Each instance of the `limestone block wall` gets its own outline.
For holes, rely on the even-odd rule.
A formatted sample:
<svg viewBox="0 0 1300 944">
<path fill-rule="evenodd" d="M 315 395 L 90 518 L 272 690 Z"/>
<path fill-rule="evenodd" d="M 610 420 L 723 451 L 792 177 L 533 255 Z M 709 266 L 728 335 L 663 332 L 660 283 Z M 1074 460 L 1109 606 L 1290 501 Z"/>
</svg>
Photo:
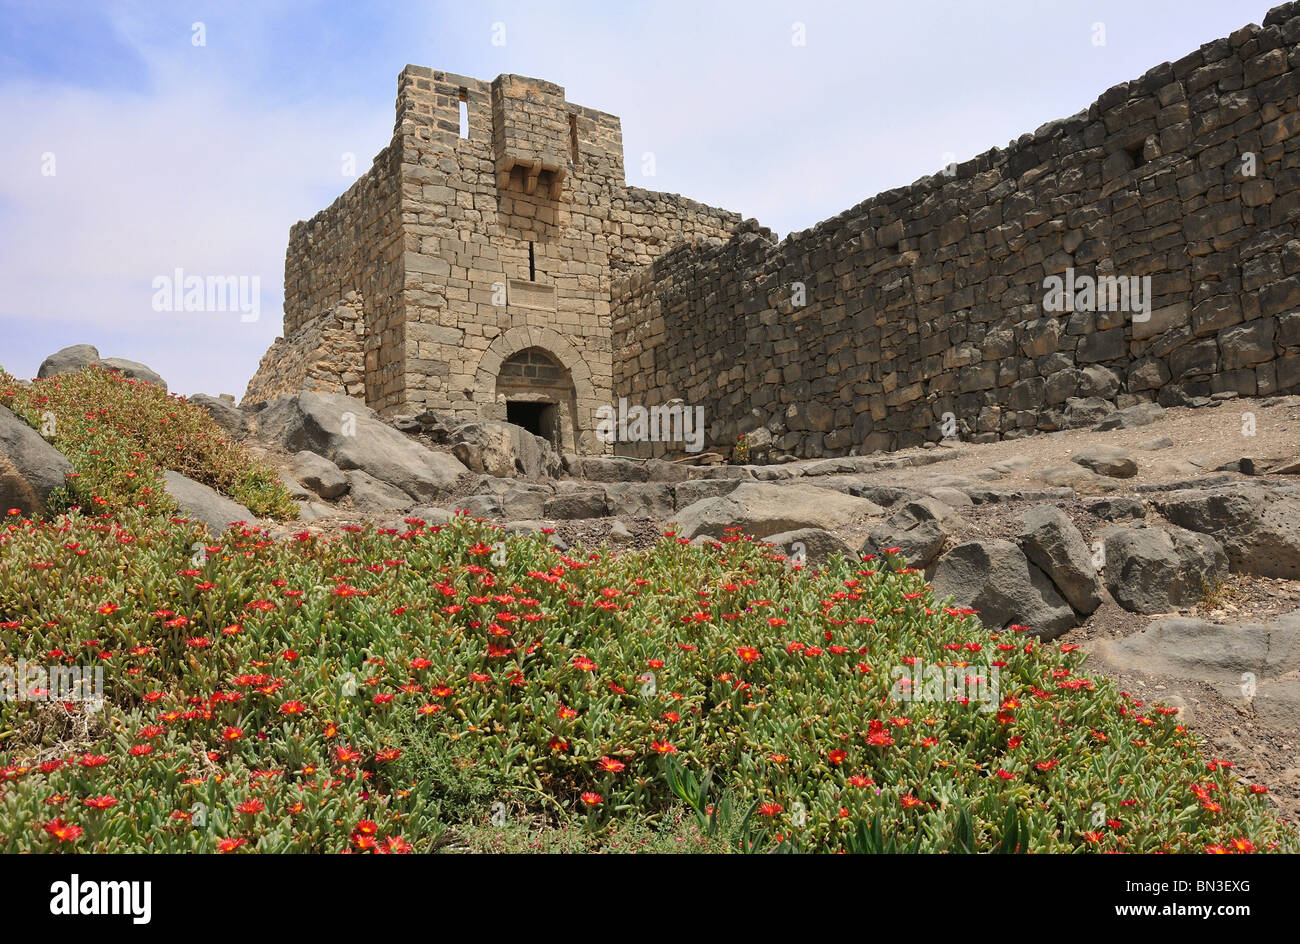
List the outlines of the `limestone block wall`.
<svg viewBox="0 0 1300 944">
<path fill-rule="evenodd" d="M 778 243 L 751 221 L 725 244 L 706 239 L 671 252 L 613 285 L 614 391 L 646 406 L 681 398 L 704 407 L 713 445 L 730 446 L 738 432 L 766 425 L 780 450 L 809 457 L 898 448 L 940 438 L 948 412 L 965 439 L 987 440 L 1064 427 L 1091 396 L 1118 406 L 1154 399 L 1167 405 L 1224 391 L 1261 396 L 1300 388 L 1300 3 L 1270 10 L 1262 26 L 1250 25 L 1104 93 L 1087 111 L 1047 125 L 943 173 L 885 193 Z M 1083 298 L 1076 311 L 1048 311 L 1046 278 L 1069 275 L 1150 279 L 1152 311 L 1107 310 Z"/>
</svg>

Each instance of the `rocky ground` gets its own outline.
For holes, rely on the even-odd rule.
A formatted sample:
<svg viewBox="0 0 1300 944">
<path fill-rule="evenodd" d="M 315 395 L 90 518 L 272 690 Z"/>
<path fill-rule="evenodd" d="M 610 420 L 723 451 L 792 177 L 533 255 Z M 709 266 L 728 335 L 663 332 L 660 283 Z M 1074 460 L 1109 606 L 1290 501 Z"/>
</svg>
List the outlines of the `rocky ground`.
<svg viewBox="0 0 1300 944">
<path fill-rule="evenodd" d="M 746 466 L 558 455 L 545 441 L 507 423 L 456 421 L 436 413 L 382 420 L 356 399 L 303 392 L 246 410 L 221 397 L 193 397 L 230 435 L 276 466 L 301 507 L 299 521 L 264 524 L 278 536 L 366 523 L 403 530 L 415 519 L 441 523 L 459 511 L 501 523 L 508 532 L 543 532 L 559 547 L 634 549 L 652 544 L 667 530 L 697 542 L 715 541 L 733 528 L 773 544 L 777 552 L 814 567 L 829 554 L 877 554 L 890 547 L 924 570 L 938 595 L 975 609 L 990 626 L 1024 625 L 1052 644 L 1077 644 L 1090 654 L 1092 668 L 1112 676 L 1137 697 L 1178 707 L 1187 726 L 1207 740 L 1209 752 L 1235 764 L 1245 779 L 1266 785 L 1284 817 L 1300 822 L 1300 396 L 1251 400 L 1222 396 L 1166 409 L 1148 403 L 1084 418 L 1077 429 L 976 445 L 952 440 L 898 453 L 798 461 L 787 458 Z M 183 510 L 219 529 L 252 513 L 206 486 L 168 471 L 166 488 Z M 0 418 L 18 497 L 38 483 L 49 446 L 16 418 Z"/>
</svg>

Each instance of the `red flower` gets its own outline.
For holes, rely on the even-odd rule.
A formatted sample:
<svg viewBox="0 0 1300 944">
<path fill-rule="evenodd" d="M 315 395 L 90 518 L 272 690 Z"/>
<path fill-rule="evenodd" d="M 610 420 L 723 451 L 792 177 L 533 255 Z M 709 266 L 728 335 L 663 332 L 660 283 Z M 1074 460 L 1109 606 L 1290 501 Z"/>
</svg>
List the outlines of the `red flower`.
<svg viewBox="0 0 1300 944">
<path fill-rule="evenodd" d="M 677 749 L 673 744 L 666 742 L 661 742 L 657 740 L 652 740 L 651 747 L 653 750 L 661 754 L 676 753 Z"/>
<path fill-rule="evenodd" d="M 223 838 L 218 841 L 218 848 L 221 853 L 230 853 L 247 844 L 248 840 L 244 838 Z"/>
<path fill-rule="evenodd" d="M 760 814 L 767 817 L 774 817 L 783 811 L 783 807 L 779 804 L 774 802 L 765 802 L 759 808 Z"/>
<path fill-rule="evenodd" d="M 751 663 L 760 659 L 761 655 L 758 649 L 751 647 L 739 647 L 736 651 L 738 656 L 746 663 Z"/>
<path fill-rule="evenodd" d="M 596 793 L 588 791 L 581 794 L 581 799 L 583 803 L 589 806 L 595 806 L 603 803 L 603 797 Z"/>
<path fill-rule="evenodd" d="M 118 800 L 111 796 L 105 795 L 103 796 L 88 798 L 83 801 L 83 806 L 101 810 L 110 808 L 118 804 Z"/>
<path fill-rule="evenodd" d="M 598 767 L 606 772 L 619 773 L 625 769 L 625 763 L 604 755 L 598 763 Z"/>
<path fill-rule="evenodd" d="M 66 842 L 74 842 L 82 835 L 83 829 L 78 826 L 66 823 L 60 818 L 56 818 L 42 826 L 45 832 L 56 839 L 61 843 Z"/>
<path fill-rule="evenodd" d="M 885 746 L 892 745 L 894 741 L 885 730 L 883 723 L 874 719 L 869 722 L 869 731 L 865 741 L 870 745 L 875 746 Z"/>
<path fill-rule="evenodd" d="M 834 749 L 828 753 L 828 759 L 831 764 L 837 766 L 842 763 L 847 756 L 847 752 L 841 749 Z"/>
<path fill-rule="evenodd" d="M 264 810 L 265 806 L 264 802 L 257 798 L 251 798 L 240 805 L 236 807 L 236 811 L 242 814 L 253 815 Z"/>
</svg>

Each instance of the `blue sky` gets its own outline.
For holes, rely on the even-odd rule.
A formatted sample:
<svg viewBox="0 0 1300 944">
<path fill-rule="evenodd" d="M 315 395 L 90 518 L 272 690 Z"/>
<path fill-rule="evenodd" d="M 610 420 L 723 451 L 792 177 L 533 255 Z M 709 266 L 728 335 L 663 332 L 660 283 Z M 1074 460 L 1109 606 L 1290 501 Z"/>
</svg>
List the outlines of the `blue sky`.
<svg viewBox="0 0 1300 944">
<path fill-rule="evenodd" d="M 565 85 L 568 100 L 621 116 L 630 183 L 741 211 L 783 234 L 813 225 L 884 189 L 903 185 L 1086 107 L 1105 89 L 1263 17 L 1269 5 L 1217 0 L 1002 0 L 998 2 L 661 2 L 439 3 L 291 2 L 287 0 L 87 3 L 36 0 L 0 3 L 0 313 L 0 365 L 20 376 L 32 377 L 44 355 L 70 343 L 94 343 L 103 355 L 135 358 L 158 370 L 177 392 L 241 393 L 280 326 L 284 251 L 290 225 L 324 207 L 352 182 L 341 170 L 349 152 L 362 173 L 391 136 L 397 73 L 409 62 L 486 79 L 509 71 Z M 247 323 L 236 313 L 154 311 L 152 280 L 179 267 L 189 274 L 258 277 L 261 287 L 261 318 Z M 655 154 L 655 177 L 642 177 L 640 155 Z M 807 43 L 794 44 L 799 23 Z"/>
</svg>

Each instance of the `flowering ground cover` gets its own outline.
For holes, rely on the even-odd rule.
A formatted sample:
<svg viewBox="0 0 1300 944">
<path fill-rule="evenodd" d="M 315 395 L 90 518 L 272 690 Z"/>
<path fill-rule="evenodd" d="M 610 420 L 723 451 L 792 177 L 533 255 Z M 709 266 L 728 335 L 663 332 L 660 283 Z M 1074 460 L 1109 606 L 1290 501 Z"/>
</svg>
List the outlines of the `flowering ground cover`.
<svg viewBox="0 0 1300 944">
<path fill-rule="evenodd" d="M 127 379 L 118 373 L 98 366 L 21 385 L 0 368 L 0 402 L 44 434 L 70 461 L 77 473 L 69 479 L 67 494 L 57 504 L 109 510 L 131 507 L 163 512 L 175 510 L 163 487 L 162 470 L 173 470 L 220 491 L 246 506 L 255 515 L 281 519 L 297 517 L 297 508 L 275 470 L 253 459 L 241 445 L 231 443 L 222 429 L 203 410 L 152 385 Z"/>
<path fill-rule="evenodd" d="M 105 390 L 112 404 L 70 418 L 60 434 L 89 487 L 78 510 L 44 523 L 9 513 L 0 525 L 0 668 L 18 680 L 0 703 L 0 847 L 8 851 L 427 852 L 445 848 L 646 851 L 1295 851 L 1296 833 L 1271 816 L 1267 794 L 1236 779 L 1230 764 L 1203 756 L 1172 710 L 1139 702 L 1085 671 L 1075 646 L 1041 643 L 1021 628 L 990 632 L 972 612 L 944 606 L 900 559 L 834 560 L 822 571 L 805 571 L 738 534 L 713 547 L 696 547 L 670 534 L 647 552 L 556 551 L 542 535 L 507 539 L 491 524 L 462 517 L 442 528 L 410 518 L 404 531 L 357 529 L 277 541 L 249 528 L 211 537 L 175 517 L 137 482 L 155 480 L 169 439 L 139 431 L 164 405 L 188 448 L 216 457 L 209 480 L 238 489 L 240 455 L 188 415 L 189 405 L 88 372 L 86 396 Z M 16 671 L 19 664 L 103 669 L 103 702 L 57 700 Z M 929 697 L 920 667 L 997 675 L 995 699 Z M 32 422 L 72 384 L 9 392 Z"/>
<path fill-rule="evenodd" d="M 10 850 L 423 851 L 444 844 L 459 822 L 505 825 L 526 816 L 583 831 L 599 844 L 613 828 L 652 827 L 694 796 L 707 768 L 717 788 L 698 802 L 708 832 L 708 805 L 729 807 L 735 843 L 815 850 L 857 848 L 874 827 L 904 846 L 945 847 L 964 814 L 978 848 L 996 845 L 1013 810 L 1021 846 L 1033 851 L 1172 851 L 1293 849 L 1294 836 L 1269 816 L 1266 798 L 1237 782 L 1227 764 L 1207 761 L 1168 709 L 1139 704 L 1080 670 L 1080 654 L 1018 634 L 989 632 L 970 614 L 937 606 L 919 575 L 886 561 L 836 562 L 820 574 L 796 572 L 762 546 L 738 538 L 710 551 L 667 539 L 640 555 L 560 554 L 539 537 L 505 541 L 487 524 L 464 519 L 441 529 L 413 521 L 404 533 L 363 531 L 280 542 L 236 530 L 193 551 L 197 535 L 188 525 L 130 514 L 39 524 L 10 515 L 0 546 L 0 644 L 8 658 L 104 667 L 105 706 L 7 700 L 0 711 L 0 843 Z M 1002 692 L 995 712 L 957 701 L 898 700 L 891 667 L 913 661 L 997 664 Z"/>
</svg>

